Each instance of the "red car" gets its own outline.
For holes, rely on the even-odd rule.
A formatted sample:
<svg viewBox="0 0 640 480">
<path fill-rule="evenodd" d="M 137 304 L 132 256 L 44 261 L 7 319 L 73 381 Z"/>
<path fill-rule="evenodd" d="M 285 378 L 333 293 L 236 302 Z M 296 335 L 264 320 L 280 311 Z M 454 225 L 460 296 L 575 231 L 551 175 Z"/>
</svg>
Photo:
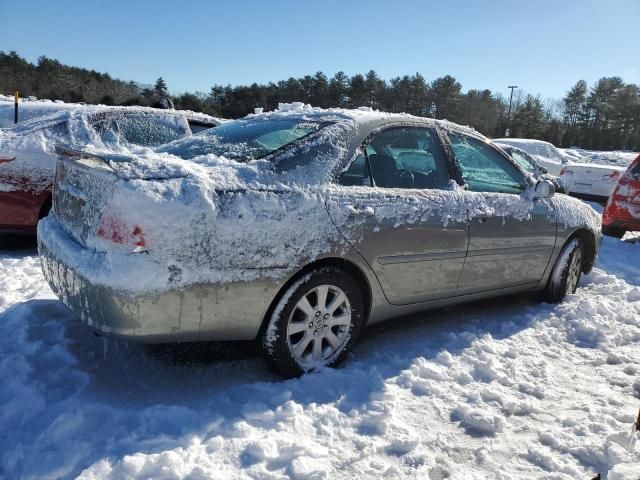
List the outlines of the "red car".
<svg viewBox="0 0 640 480">
<path fill-rule="evenodd" d="M 609 198 L 603 213 L 602 222 L 602 233 L 609 236 L 620 238 L 624 235 L 626 231 L 640 231 L 640 154 L 630 165 L 626 171 L 620 178 L 612 194 Z"/>
<path fill-rule="evenodd" d="M 83 145 L 106 146 L 132 145 L 154 147 L 218 125 L 220 120 L 206 115 L 172 110 L 160 110 L 138 107 L 87 107 L 74 111 L 63 111 L 29 119 L 10 128 L 0 129 L 0 232 L 35 233 L 38 220 L 47 215 L 51 207 L 51 189 L 55 170 L 56 156 L 54 149 L 56 144 L 64 144 L 79 148 Z"/>
</svg>

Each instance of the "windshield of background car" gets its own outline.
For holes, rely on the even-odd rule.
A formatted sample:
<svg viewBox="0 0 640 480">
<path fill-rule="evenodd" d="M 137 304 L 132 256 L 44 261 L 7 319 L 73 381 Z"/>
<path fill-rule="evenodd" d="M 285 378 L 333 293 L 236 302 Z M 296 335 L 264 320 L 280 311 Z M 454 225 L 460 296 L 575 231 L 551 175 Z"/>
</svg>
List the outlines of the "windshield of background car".
<svg viewBox="0 0 640 480">
<path fill-rule="evenodd" d="M 299 119 L 244 119 L 227 122 L 217 127 L 187 138 L 172 143 L 157 149 L 157 151 L 169 153 L 185 159 L 191 159 L 198 156 L 212 154 L 223 156 L 238 161 L 248 161 L 261 158 L 275 151 L 300 139 L 320 130 L 331 123 L 297 118 Z"/>
<path fill-rule="evenodd" d="M 558 153 L 552 145 L 542 142 L 535 142 L 517 141 L 511 142 L 507 140 L 501 140 L 501 142 L 515 146 L 523 150 L 531 155 L 538 155 L 544 157 L 553 159 L 558 161 L 562 161 L 562 156 Z"/>
</svg>

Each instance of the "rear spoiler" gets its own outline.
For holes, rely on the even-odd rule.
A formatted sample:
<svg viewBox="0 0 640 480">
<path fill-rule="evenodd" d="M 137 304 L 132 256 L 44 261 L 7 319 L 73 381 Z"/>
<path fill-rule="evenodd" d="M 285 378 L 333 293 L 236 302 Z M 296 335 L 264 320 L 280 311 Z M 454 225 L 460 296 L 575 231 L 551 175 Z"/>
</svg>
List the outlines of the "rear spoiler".
<svg viewBox="0 0 640 480">
<path fill-rule="evenodd" d="M 58 143 L 54 148 L 55 151 L 59 156 L 68 158 L 77 161 L 83 160 L 83 164 L 88 167 L 99 168 L 107 170 L 114 171 L 108 159 L 102 157 L 89 152 L 72 148 Z"/>
</svg>

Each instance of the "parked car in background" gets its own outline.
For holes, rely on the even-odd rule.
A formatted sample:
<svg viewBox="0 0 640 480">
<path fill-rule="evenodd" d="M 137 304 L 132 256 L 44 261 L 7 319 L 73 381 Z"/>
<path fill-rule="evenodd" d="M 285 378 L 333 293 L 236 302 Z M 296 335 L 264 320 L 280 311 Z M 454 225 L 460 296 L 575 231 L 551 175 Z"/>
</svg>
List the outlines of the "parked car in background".
<svg viewBox="0 0 640 480">
<path fill-rule="evenodd" d="M 92 107 L 86 106 L 79 109 L 62 111 L 33 118 L 4 129 L 0 129 L 0 230 L 27 233 L 34 233 L 37 222 L 47 214 L 51 205 L 51 192 L 56 162 L 55 145 L 61 143 L 77 147 L 89 145 L 104 147 L 108 145 L 113 149 L 135 146 L 156 146 L 192 134 L 192 129 L 210 128 L 219 124 L 219 120 L 202 114 L 187 114 L 173 110 L 161 110 L 138 107 Z"/>
<path fill-rule="evenodd" d="M 569 148 L 557 148 L 558 151 L 564 156 L 567 161 L 572 162 L 580 161 L 583 157 L 587 156 L 586 150 L 575 147 Z"/>
<path fill-rule="evenodd" d="M 619 178 L 617 184 L 609 198 L 603 212 L 602 223 L 602 232 L 606 235 L 621 238 L 628 231 L 640 231 L 640 156 L 639 154 L 623 174 Z"/>
<path fill-rule="evenodd" d="M 542 166 L 530 155 L 525 151 L 517 147 L 507 144 L 496 142 L 494 142 L 508 154 L 518 165 L 537 179 L 543 178 L 552 182 L 557 193 L 567 193 L 564 181 L 559 177 L 549 174 L 546 168 Z"/>
<path fill-rule="evenodd" d="M 607 201 L 621 177 L 636 154 L 628 155 L 603 152 L 599 152 L 583 158 L 578 162 L 567 164 L 561 169 L 560 176 L 565 182 L 569 193 L 574 196 L 588 200 L 598 201 L 603 203 Z"/>
<path fill-rule="evenodd" d="M 77 315 L 100 334 L 146 342 L 258 339 L 268 362 L 287 377 L 341 362 L 365 325 L 430 308 L 510 293 L 541 290 L 548 301 L 556 302 L 575 291 L 582 273 L 592 270 L 601 236 L 599 214 L 580 200 L 555 194 L 551 182 L 532 179 L 505 153 L 475 131 L 455 124 L 405 115 L 359 110 L 320 109 L 297 105 L 283 105 L 275 112 L 252 115 L 157 148 L 158 158 L 59 149 L 53 213 L 38 224 L 38 239 L 44 274 L 56 295 Z"/>
<path fill-rule="evenodd" d="M 548 142 L 533 139 L 511 138 L 501 138 L 492 140 L 497 143 L 512 145 L 525 151 L 534 158 L 542 166 L 546 168 L 548 173 L 555 176 L 559 176 L 562 165 L 568 163 L 568 161 L 555 146 Z"/>
</svg>

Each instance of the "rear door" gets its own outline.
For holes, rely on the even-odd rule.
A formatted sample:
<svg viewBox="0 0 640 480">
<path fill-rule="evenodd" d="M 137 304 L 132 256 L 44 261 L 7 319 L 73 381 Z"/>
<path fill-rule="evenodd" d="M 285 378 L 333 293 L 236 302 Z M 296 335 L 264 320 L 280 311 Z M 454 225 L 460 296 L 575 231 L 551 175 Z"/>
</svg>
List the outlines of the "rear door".
<svg viewBox="0 0 640 480">
<path fill-rule="evenodd" d="M 467 215 L 462 196 L 449 188 L 450 166 L 443 152 L 438 134 L 434 129 L 411 127 L 386 128 L 372 135 L 362 146 L 349 167 L 331 188 L 327 204 L 330 216 L 343 235 L 361 253 L 377 276 L 389 302 L 398 305 L 415 303 L 448 296 L 455 294 L 467 249 L 468 237 Z"/>
<path fill-rule="evenodd" d="M 530 199 L 523 195 L 527 185 L 524 175 L 515 165 L 491 145 L 477 138 L 457 133 L 447 133 L 451 148 L 465 186 L 470 220 L 470 241 L 467 256 L 459 283 L 459 293 L 471 293 L 539 282 L 548 265 L 556 241 L 556 216 L 554 208 L 547 199 Z"/>
</svg>

